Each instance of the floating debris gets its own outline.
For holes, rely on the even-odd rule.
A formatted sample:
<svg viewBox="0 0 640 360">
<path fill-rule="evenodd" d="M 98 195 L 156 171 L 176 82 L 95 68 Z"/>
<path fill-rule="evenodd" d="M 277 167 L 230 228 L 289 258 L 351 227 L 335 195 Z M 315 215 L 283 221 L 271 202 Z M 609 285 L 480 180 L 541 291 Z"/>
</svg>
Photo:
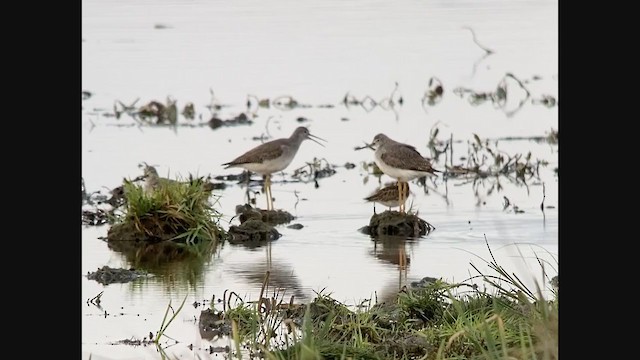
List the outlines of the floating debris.
<svg viewBox="0 0 640 360">
<path fill-rule="evenodd" d="M 195 117 L 195 108 L 193 103 L 192 102 L 188 102 L 183 109 L 181 113 L 185 119 L 189 120 L 193 120 Z"/>
<path fill-rule="evenodd" d="M 436 77 L 431 77 L 429 80 L 428 87 L 424 94 L 422 99 L 422 103 L 423 107 L 427 104 L 427 105 L 432 106 L 440 102 L 443 96 L 444 90 L 443 86 L 440 80 Z"/>
<path fill-rule="evenodd" d="M 113 283 L 125 283 L 130 282 L 139 278 L 149 276 L 149 274 L 145 271 L 138 270 L 132 269 L 112 268 L 106 265 L 94 272 L 87 273 L 87 278 L 90 280 L 94 280 L 104 285 L 107 285 Z"/>
<path fill-rule="evenodd" d="M 163 104 L 158 101 L 152 101 L 140 107 L 137 111 L 137 113 L 130 113 L 131 115 L 140 117 L 141 120 L 150 123 L 158 125 L 165 124 L 176 124 L 177 120 L 177 108 L 176 101 L 168 97 L 167 96 L 166 104 Z"/>
<path fill-rule="evenodd" d="M 219 119 L 215 114 L 209 121 L 208 124 L 214 130 L 222 126 L 250 125 L 254 123 L 245 113 L 241 113 L 232 119 L 224 120 Z"/>
<path fill-rule="evenodd" d="M 403 97 L 400 95 L 398 90 L 399 86 L 398 82 L 395 82 L 395 86 L 393 90 L 389 96 L 377 101 L 368 95 L 364 96 L 361 100 L 352 95 L 348 92 L 345 94 L 341 103 L 346 107 L 359 105 L 368 112 L 369 112 L 378 107 L 379 107 L 385 110 L 395 110 L 395 106 L 396 104 L 401 106 L 403 103 Z"/>
<path fill-rule="evenodd" d="M 540 104 L 549 108 L 554 107 L 556 104 L 556 100 L 553 96 L 549 95 L 543 94 L 540 99 L 532 99 L 532 104 Z"/>
<path fill-rule="evenodd" d="M 324 158 L 319 159 L 315 157 L 312 162 L 308 162 L 303 166 L 294 170 L 292 177 L 299 180 L 304 181 L 308 181 L 312 180 L 316 181 L 316 187 L 318 187 L 317 180 L 323 178 L 328 177 L 333 175 L 337 172 L 332 165 Z"/>
<path fill-rule="evenodd" d="M 211 309 L 206 309 L 201 311 L 198 323 L 199 331 L 202 338 L 208 340 L 225 336 L 229 336 L 231 333 L 231 322 L 229 318 L 225 316 L 224 312 L 218 312 Z"/>
<path fill-rule="evenodd" d="M 108 223 L 113 223 L 113 219 L 114 215 L 112 210 L 107 210 L 98 208 L 93 211 L 89 210 L 82 210 L 82 225 L 90 225 L 94 226 L 101 225 Z"/>
<path fill-rule="evenodd" d="M 139 346 L 150 346 L 155 344 L 154 340 L 151 338 L 148 339 L 148 341 L 146 337 L 142 339 L 144 340 L 134 339 L 125 339 L 110 343 L 112 345 L 120 345 Z"/>
</svg>

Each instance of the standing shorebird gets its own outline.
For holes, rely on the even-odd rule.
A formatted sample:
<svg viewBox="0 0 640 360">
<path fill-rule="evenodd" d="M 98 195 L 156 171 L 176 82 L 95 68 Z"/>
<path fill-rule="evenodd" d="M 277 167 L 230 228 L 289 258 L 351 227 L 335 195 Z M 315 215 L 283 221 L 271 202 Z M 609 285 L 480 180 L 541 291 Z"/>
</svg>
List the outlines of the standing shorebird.
<svg viewBox="0 0 640 360">
<path fill-rule="evenodd" d="M 406 200 L 406 194 L 408 190 L 402 189 L 408 186 L 408 182 L 416 178 L 427 176 L 435 176 L 438 171 L 432 168 L 430 161 L 426 159 L 412 146 L 407 144 L 396 142 L 385 135 L 381 133 L 375 136 L 371 145 L 375 152 L 375 162 L 383 173 L 398 180 L 398 191 L 400 212 L 405 214 L 404 204 Z"/>
<path fill-rule="evenodd" d="M 394 207 L 399 207 L 400 205 L 399 186 L 395 183 L 391 183 L 380 189 L 364 199 L 371 202 L 382 204 L 390 209 Z M 403 195 L 405 202 L 409 194 L 409 187 L 407 183 L 407 186 L 403 188 L 405 192 Z M 375 211 L 375 204 L 374 206 L 374 213 Z"/>
<path fill-rule="evenodd" d="M 325 146 L 317 140 L 327 141 L 319 137 L 312 135 L 307 128 L 302 126 L 297 128 L 289 138 L 283 138 L 270 141 L 262 144 L 252 149 L 241 155 L 232 161 L 221 165 L 226 165 L 225 169 L 233 167 L 241 167 L 249 171 L 261 174 L 265 176 L 264 188 L 267 199 L 267 210 L 273 210 L 270 178 L 271 174 L 285 169 L 291 162 L 295 156 L 302 142 L 307 139 L 311 140 L 323 146 Z"/>
</svg>

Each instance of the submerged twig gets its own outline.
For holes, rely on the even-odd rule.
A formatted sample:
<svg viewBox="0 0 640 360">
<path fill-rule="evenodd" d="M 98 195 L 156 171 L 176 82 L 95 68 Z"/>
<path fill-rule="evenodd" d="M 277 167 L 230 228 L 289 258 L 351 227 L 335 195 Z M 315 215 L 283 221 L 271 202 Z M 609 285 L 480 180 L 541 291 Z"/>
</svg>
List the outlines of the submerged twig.
<svg viewBox="0 0 640 360">
<path fill-rule="evenodd" d="M 543 181 L 542 185 L 543 193 L 543 198 L 540 207 L 543 214 L 544 216 L 544 201 L 546 197 L 546 193 L 545 184 Z"/>
<path fill-rule="evenodd" d="M 494 51 L 485 47 L 478 42 L 477 39 L 475 32 L 471 27 L 467 26 L 463 26 L 463 28 L 467 29 L 471 32 L 473 39 L 474 43 L 477 45 L 488 54 L 490 54 L 494 53 Z"/>
</svg>

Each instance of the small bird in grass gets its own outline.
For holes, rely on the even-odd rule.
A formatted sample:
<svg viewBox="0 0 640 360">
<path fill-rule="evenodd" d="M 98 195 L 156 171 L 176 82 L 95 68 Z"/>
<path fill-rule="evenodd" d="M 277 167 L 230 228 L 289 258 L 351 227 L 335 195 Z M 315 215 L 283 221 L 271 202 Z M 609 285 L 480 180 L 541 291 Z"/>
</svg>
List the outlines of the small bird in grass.
<svg viewBox="0 0 640 360">
<path fill-rule="evenodd" d="M 364 199 L 371 202 L 372 202 L 381 204 L 389 208 L 389 209 L 400 206 L 399 186 L 396 182 L 385 185 L 387 186 L 379 189 L 369 196 Z M 407 186 L 403 188 L 406 193 L 402 195 L 405 201 L 409 194 L 409 187 L 407 183 Z M 374 205 L 374 214 L 375 212 L 375 203 Z"/>
<path fill-rule="evenodd" d="M 302 126 L 295 129 L 295 130 L 289 138 L 282 138 L 270 141 L 257 146 L 229 162 L 223 164 L 226 169 L 234 167 L 240 167 L 252 172 L 259 173 L 265 177 L 264 189 L 267 200 L 267 210 L 273 210 L 273 206 L 271 190 L 271 174 L 277 172 L 284 170 L 292 161 L 296 154 L 302 142 L 307 139 L 311 140 L 323 146 L 325 146 L 316 140 L 325 140 L 310 133 L 308 128 Z"/>
<path fill-rule="evenodd" d="M 405 213 L 404 205 L 408 191 L 408 181 L 425 176 L 437 176 L 436 172 L 441 172 L 432 167 L 430 161 L 423 157 L 413 146 L 395 141 L 384 134 L 380 133 L 374 137 L 371 147 L 375 150 L 375 162 L 382 172 L 387 175 L 398 180 L 398 200 L 401 213 Z M 406 186 L 407 190 L 403 190 Z"/>
<path fill-rule="evenodd" d="M 144 174 L 143 176 L 145 180 L 144 189 L 145 192 L 148 196 L 160 186 L 160 178 L 155 167 L 146 165 L 144 169 Z"/>
<path fill-rule="evenodd" d="M 142 162 L 144 169 L 143 175 L 138 178 L 141 179 L 145 179 L 144 190 L 147 195 L 151 195 L 155 191 L 162 186 L 180 183 L 180 184 L 187 185 L 200 183 L 204 191 L 210 193 L 214 188 L 214 184 L 210 182 L 210 177 L 204 178 L 194 178 L 190 175 L 188 181 L 180 181 L 159 176 L 155 167 Z"/>
<path fill-rule="evenodd" d="M 159 176 L 157 171 L 155 167 L 144 163 L 144 172 L 142 178 L 144 178 L 145 182 L 144 186 L 144 190 L 147 195 L 150 195 L 162 185 L 167 184 L 179 182 L 178 181 L 166 178 L 163 178 Z"/>
</svg>

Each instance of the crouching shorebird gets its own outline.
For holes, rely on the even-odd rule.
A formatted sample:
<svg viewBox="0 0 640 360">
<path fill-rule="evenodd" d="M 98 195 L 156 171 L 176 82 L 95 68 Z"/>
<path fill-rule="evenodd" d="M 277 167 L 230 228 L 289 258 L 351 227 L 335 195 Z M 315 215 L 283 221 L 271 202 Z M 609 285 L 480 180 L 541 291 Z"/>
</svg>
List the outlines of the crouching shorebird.
<svg viewBox="0 0 640 360">
<path fill-rule="evenodd" d="M 140 177 L 145 180 L 144 190 L 147 195 L 151 195 L 155 191 L 162 185 L 176 183 L 177 181 L 170 179 L 160 177 L 155 167 L 147 164 L 143 162 L 138 166 L 140 167 L 144 166 L 144 174 Z"/>
<path fill-rule="evenodd" d="M 307 139 L 311 140 L 323 146 L 325 146 L 317 140 L 327 141 L 319 137 L 312 135 L 307 128 L 302 126 L 297 128 L 289 138 L 283 138 L 270 141 L 262 144 L 250 150 L 233 160 L 221 165 L 226 165 L 225 169 L 235 167 L 240 167 L 252 172 L 258 173 L 265 176 L 264 188 L 267 199 L 267 210 L 273 210 L 273 206 L 271 190 L 271 183 L 270 178 L 272 173 L 281 171 L 287 167 L 292 161 L 296 154 L 302 142 Z"/>
<path fill-rule="evenodd" d="M 424 158 L 413 146 L 395 141 L 381 133 L 375 136 L 370 146 L 375 150 L 375 162 L 382 172 L 398 180 L 398 201 L 401 213 L 405 213 L 404 205 L 408 194 L 408 181 L 425 176 L 436 176 L 439 171 L 434 169 L 431 165 L 430 161 Z"/>
<path fill-rule="evenodd" d="M 394 207 L 399 207 L 400 205 L 399 186 L 395 183 L 391 183 L 380 189 L 364 199 L 370 202 L 378 203 L 384 205 L 390 209 Z M 404 189 L 405 193 L 402 195 L 405 201 L 409 194 L 409 188 L 408 184 Z M 374 213 L 375 211 L 375 205 L 374 207 Z"/>
</svg>

